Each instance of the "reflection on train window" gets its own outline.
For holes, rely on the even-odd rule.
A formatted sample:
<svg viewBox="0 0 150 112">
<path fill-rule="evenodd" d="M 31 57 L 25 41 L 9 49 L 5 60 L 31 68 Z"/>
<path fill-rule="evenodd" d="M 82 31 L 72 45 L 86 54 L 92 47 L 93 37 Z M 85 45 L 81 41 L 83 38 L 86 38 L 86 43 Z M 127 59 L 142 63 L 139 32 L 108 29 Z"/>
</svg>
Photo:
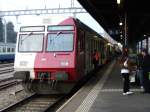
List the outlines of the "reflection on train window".
<svg viewBox="0 0 150 112">
<path fill-rule="evenodd" d="M 73 49 L 73 34 L 58 34 L 60 35 L 56 34 L 48 34 L 47 49 L 47 51 L 72 51 Z"/>
<path fill-rule="evenodd" d="M 30 51 L 34 51 L 32 52 L 37 51 L 42 51 L 43 41 L 43 39 L 44 35 L 42 34 L 31 34 L 33 35 L 28 36 L 30 35 L 20 35 L 19 42 L 19 51 L 24 51 L 22 52 Z"/>
</svg>

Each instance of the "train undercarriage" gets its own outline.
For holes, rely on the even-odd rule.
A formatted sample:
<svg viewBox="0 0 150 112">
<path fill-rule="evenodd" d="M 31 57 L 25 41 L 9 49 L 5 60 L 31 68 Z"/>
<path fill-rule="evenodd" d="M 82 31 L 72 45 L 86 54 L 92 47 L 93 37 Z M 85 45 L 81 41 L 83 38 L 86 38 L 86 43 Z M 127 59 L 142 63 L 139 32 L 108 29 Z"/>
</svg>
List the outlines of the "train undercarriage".
<svg viewBox="0 0 150 112">
<path fill-rule="evenodd" d="M 69 82 L 57 80 L 39 79 L 31 79 L 29 73 L 30 72 L 19 72 L 18 74 L 18 72 L 13 76 L 17 79 L 21 79 L 22 81 L 22 85 L 26 92 L 32 93 L 43 94 L 65 94 L 69 93 L 74 86 L 75 84 L 75 82 Z M 21 74 L 23 75 L 18 75 Z"/>
</svg>

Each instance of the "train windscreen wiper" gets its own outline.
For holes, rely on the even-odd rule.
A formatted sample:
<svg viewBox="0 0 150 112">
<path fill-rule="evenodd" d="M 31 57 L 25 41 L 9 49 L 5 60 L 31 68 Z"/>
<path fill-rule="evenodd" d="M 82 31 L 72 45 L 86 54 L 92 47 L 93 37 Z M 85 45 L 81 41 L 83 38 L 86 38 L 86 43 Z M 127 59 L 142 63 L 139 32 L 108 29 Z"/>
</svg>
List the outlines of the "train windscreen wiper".
<svg viewBox="0 0 150 112">
<path fill-rule="evenodd" d="M 26 35 L 23 39 L 21 37 L 21 44 L 22 46 L 22 42 L 32 35 L 33 35 L 33 32 L 30 32 L 30 33 Z"/>
<path fill-rule="evenodd" d="M 57 32 L 56 37 L 57 37 L 63 32 Z"/>
</svg>

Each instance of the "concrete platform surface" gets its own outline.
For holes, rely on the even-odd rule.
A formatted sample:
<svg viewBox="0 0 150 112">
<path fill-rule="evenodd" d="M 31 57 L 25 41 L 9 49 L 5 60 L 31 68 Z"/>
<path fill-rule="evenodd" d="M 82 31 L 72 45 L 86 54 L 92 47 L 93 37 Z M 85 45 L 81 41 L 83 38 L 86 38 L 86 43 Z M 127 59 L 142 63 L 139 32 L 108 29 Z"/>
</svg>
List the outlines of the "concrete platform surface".
<svg viewBox="0 0 150 112">
<path fill-rule="evenodd" d="M 150 94 L 143 94 L 142 91 L 143 91 L 140 87 L 133 84 L 132 83 L 131 89 L 134 93 L 135 94 L 123 96 L 122 93 L 122 85 L 123 87 L 122 77 L 121 77 L 119 64 L 115 61 L 113 61 L 108 65 L 100 70 L 99 71 L 98 73 L 94 75 L 92 79 L 83 87 L 71 98 L 61 107 L 56 111 L 59 112 L 150 112 Z"/>
</svg>

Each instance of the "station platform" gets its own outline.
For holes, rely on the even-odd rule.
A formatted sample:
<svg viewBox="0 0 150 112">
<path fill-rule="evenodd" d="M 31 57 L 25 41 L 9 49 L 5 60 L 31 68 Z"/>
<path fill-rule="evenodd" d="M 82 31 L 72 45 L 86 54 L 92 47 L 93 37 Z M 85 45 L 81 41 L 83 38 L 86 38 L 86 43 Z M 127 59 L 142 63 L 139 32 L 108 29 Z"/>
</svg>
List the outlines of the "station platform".
<svg viewBox="0 0 150 112">
<path fill-rule="evenodd" d="M 122 95 L 122 89 L 123 85 L 122 78 L 120 72 L 119 63 L 118 65 L 117 61 L 113 61 L 108 65 L 104 67 L 95 74 L 91 80 L 87 83 L 73 96 L 62 106 L 56 111 L 59 112 L 150 112 L 150 94 L 143 94 L 142 91 L 143 91 L 140 87 L 133 84 L 131 84 L 131 89 L 129 89 L 135 93 L 131 95 Z"/>
</svg>

